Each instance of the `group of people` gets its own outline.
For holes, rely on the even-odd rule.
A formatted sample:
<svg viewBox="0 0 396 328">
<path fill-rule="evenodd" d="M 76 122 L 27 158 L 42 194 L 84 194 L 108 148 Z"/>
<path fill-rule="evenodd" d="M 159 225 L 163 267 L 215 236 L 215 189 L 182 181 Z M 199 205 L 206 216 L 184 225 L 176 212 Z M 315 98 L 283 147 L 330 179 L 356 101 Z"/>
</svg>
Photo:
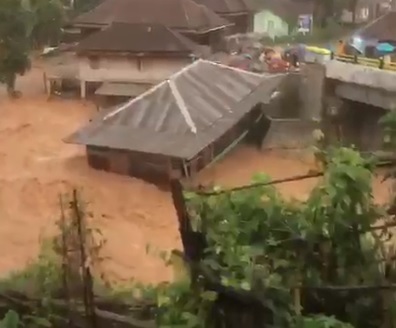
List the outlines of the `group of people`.
<svg viewBox="0 0 396 328">
<path fill-rule="evenodd" d="M 314 47 L 309 47 L 303 44 L 300 44 L 291 46 L 285 49 L 278 49 L 270 47 L 264 48 L 258 58 L 261 63 L 266 66 L 266 70 L 274 72 L 282 72 L 286 71 L 299 69 L 301 63 L 305 61 L 306 56 L 306 52 L 313 51 L 317 50 L 317 51 L 321 50 L 320 54 L 324 53 L 325 49 L 329 53 L 331 52 L 327 49 Z M 344 40 L 339 40 L 335 51 L 336 55 L 346 55 L 346 47 L 347 45 Z M 252 55 L 244 55 L 245 61 L 246 59 L 253 60 Z"/>
<path fill-rule="evenodd" d="M 297 58 L 288 53 L 284 51 L 278 52 L 272 49 L 267 49 L 262 53 L 260 57 L 260 61 L 267 64 L 270 71 L 288 71 L 295 68 L 299 67 L 299 62 Z"/>
</svg>

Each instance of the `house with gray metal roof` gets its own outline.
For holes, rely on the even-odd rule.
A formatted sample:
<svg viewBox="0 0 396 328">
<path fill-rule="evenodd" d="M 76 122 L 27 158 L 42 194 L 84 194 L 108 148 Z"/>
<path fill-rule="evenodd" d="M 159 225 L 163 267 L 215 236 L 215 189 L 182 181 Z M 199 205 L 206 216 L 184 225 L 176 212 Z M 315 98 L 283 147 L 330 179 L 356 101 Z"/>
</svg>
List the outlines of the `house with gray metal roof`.
<svg viewBox="0 0 396 328">
<path fill-rule="evenodd" d="M 77 55 L 79 76 L 81 84 L 82 98 L 86 97 L 86 90 L 93 86 L 99 85 L 95 92 L 101 99 L 100 103 L 105 106 L 119 103 L 130 98 L 135 97 L 152 86 L 162 81 L 192 62 L 196 58 L 208 56 L 210 52 L 210 47 L 199 45 L 177 32 L 163 25 L 153 24 L 144 24 L 114 23 L 104 29 L 90 35 L 79 43 L 74 49 Z"/>
<path fill-rule="evenodd" d="M 239 142 L 253 129 L 264 129 L 265 116 L 260 105 L 269 102 L 273 93 L 279 86 L 285 75 L 263 75 L 245 71 L 204 60 L 198 60 L 191 64 L 136 98 L 98 117 L 66 139 L 67 143 L 86 145 L 88 161 L 91 167 L 142 178 L 155 182 L 167 180 L 171 177 L 190 177 L 218 158 L 228 149 Z"/>
<path fill-rule="evenodd" d="M 192 0 L 105 0 L 92 10 L 77 17 L 71 24 L 73 27 L 81 29 L 83 36 L 99 30 L 113 23 L 143 24 L 156 24 L 165 26 L 183 34 L 184 35 L 201 44 L 209 45 L 218 41 L 226 27 L 233 24 L 224 19 L 208 8 L 198 4 Z"/>
</svg>

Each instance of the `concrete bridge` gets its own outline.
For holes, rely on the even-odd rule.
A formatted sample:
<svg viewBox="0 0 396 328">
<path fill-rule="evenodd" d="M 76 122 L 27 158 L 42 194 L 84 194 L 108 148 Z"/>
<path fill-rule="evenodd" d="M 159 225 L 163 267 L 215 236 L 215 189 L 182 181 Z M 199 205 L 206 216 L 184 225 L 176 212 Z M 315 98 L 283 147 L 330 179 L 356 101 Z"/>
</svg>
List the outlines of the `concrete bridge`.
<svg viewBox="0 0 396 328">
<path fill-rule="evenodd" d="M 333 135 L 334 139 L 341 137 L 345 144 L 353 144 L 366 151 L 374 151 L 381 150 L 383 141 L 382 131 L 378 121 L 387 111 L 396 108 L 396 71 L 381 69 L 362 65 L 331 60 L 323 64 L 315 63 L 304 65 L 301 69 L 300 74 L 289 75 L 287 81 L 289 85 L 283 92 L 286 102 L 280 106 L 283 110 L 288 109 L 287 115 L 278 115 L 282 112 L 279 108 L 275 108 L 275 114 L 269 113 L 273 120 L 272 129 L 262 147 L 267 148 L 276 147 L 298 148 L 298 144 L 303 147 L 312 142 L 312 129 L 316 127 L 327 128 L 328 135 Z"/>
<path fill-rule="evenodd" d="M 386 70 L 348 63 L 341 62 L 336 60 L 331 60 L 325 63 L 325 78 L 330 81 L 334 89 L 332 90 L 337 97 L 348 100 L 366 104 L 372 106 L 385 109 L 385 110 L 396 109 L 396 71 Z"/>
<path fill-rule="evenodd" d="M 341 139 L 347 144 L 353 144 L 366 151 L 376 151 L 382 149 L 383 139 L 382 130 L 378 121 L 389 110 L 396 109 L 396 71 L 387 70 L 355 64 L 342 62 L 335 60 L 331 60 L 321 64 L 307 64 L 301 72 L 304 83 L 305 94 L 303 98 L 308 99 L 303 109 L 311 118 L 316 118 L 328 125 L 328 134 Z M 338 126 L 335 132 L 334 125 Z"/>
</svg>

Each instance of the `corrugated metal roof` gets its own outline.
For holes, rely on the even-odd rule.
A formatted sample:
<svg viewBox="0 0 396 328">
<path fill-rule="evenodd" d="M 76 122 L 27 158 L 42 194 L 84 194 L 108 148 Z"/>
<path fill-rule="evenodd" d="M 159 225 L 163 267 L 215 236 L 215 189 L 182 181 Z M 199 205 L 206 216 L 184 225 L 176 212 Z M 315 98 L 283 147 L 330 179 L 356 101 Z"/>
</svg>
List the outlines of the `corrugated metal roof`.
<svg viewBox="0 0 396 328">
<path fill-rule="evenodd" d="M 104 82 L 94 93 L 98 95 L 111 96 L 125 96 L 134 97 L 138 96 L 146 91 L 152 87 L 152 85 L 146 84 L 133 83 L 111 82 Z"/>
<path fill-rule="evenodd" d="M 100 117 L 68 138 L 66 142 L 165 155 L 180 158 L 190 159 L 236 124 L 257 103 L 268 103 L 272 93 L 280 84 L 285 75 L 263 75 L 257 74 L 203 60 L 198 60 L 156 86 L 134 99 L 104 116 Z"/>
<path fill-rule="evenodd" d="M 209 30 L 222 28 L 233 24 L 222 18 L 206 7 L 198 4 L 191 0 L 106 0 L 92 10 L 77 17 L 73 22 L 73 26 L 104 26 L 109 25 L 115 22 L 130 23 L 146 23 L 163 25 L 174 29 L 179 30 L 203 33 Z"/>
</svg>

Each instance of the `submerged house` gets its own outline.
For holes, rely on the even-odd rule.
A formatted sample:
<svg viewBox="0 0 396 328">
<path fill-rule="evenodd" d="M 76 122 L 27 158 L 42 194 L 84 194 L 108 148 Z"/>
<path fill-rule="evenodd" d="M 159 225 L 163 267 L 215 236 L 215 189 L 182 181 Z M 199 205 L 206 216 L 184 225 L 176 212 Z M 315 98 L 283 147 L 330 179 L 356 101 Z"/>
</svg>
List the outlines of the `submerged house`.
<svg viewBox="0 0 396 328">
<path fill-rule="evenodd" d="M 81 85 L 81 96 L 85 99 L 87 88 L 96 88 L 96 94 L 104 96 L 110 101 L 109 105 L 137 96 L 154 85 L 162 81 L 189 64 L 195 59 L 209 55 L 210 51 L 208 47 L 199 45 L 180 34 L 162 25 L 114 23 L 104 29 L 92 34 L 80 42 L 75 49 L 78 57 L 78 68 Z"/>
<path fill-rule="evenodd" d="M 102 29 L 113 23 L 125 23 L 136 24 L 143 23 L 163 25 L 188 37 L 194 41 L 204 45 L 216 45 L 221 38 L 226 27 L 231 25 L 231 23 L 222 18 L 206 7 L 198 4 L 192 0 L 105 0 L 94 9 L 77 17 L 73 22 L 72 26 L 81 30 L 81 34 L 85 36 Z"/>
<path fill-rule="evenodd" d="M 199 4 L 203 5 L 210 9 L 220 16 L 233 24 L 227 30 L 228 34 L 244 33 L 253 32 L 253 17 L 256 10 L 256 5 L 254 0 L 194 0 Z"/>
<path fill-rule="evenodd" d="M 141 178 L 156 183 L 168 181 L 170 177 L 192 177 L 199 171 L 215 160 L 228 149 L 239 142 L 250 132 L 259 139 L 263 137 L 265 130 L 261 125 L 266 121 L 261 104 L 269 102 L 272 95 L 283 79 L 285 75 L 262 75 L 244 71 L 204 60 L 198 60 L 131 101 L 100 116 L 65 140 L 69 143 L 85 145 L 89 164 L 93 168 Z M 254 126 L 259 127 L 255 131 Z"/>
</svg>

